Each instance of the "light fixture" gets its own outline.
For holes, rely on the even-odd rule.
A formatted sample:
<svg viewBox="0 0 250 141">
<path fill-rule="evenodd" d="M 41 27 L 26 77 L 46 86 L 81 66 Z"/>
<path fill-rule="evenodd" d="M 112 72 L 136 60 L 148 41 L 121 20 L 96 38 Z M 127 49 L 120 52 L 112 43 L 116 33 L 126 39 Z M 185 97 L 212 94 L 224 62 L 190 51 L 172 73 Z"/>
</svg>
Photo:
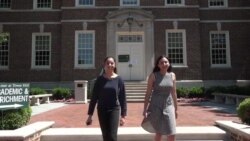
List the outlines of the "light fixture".
<svg viewBox="0 0 250 141">
<path fill-rule="evenodd" d="M 130 13 L 129 11 L 128 17 L 123 20 L 122 22 L 117 24 L 117 26 L 121 28 L 124 24 L 126 22 L 127 23 L 129 27 L 129 31 L 131 31 L 131 28 L 134 22 L 135 24 L 136 22 L 137 26 L 142 27 L 143 25 L 143 24 L 138 22 Z"/>
</svg>

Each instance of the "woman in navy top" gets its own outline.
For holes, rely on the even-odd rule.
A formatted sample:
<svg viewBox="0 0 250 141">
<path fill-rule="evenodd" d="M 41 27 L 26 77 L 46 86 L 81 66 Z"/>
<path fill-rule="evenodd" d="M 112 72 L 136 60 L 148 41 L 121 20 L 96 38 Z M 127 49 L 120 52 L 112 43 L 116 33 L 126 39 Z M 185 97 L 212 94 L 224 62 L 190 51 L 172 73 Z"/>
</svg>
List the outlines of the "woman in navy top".
<svg viewBox="0 0 250 141">
<path fill-rule="evenodd" d="M 124 125 L 125 121 L 125 117 L 127 113 L 127 104 L 126 99 L 125 88 L 124 83 L 120 76 L 117 75 L 117 70 L 115 65 L 115 59 L 112 57 L 107 57 L 104 61 L 104 73 L 100 76 L 97 79 L 94 86 L 92 95 L 91 100 L 89 105 L 88 114 L 89 116 L 86 122 L 87 125 L 90 125 L 92 122 L 92 115 L 93 115 L 96 104 L 97 102 L 97 107 L 98 117 L 102 133 L 103 139 L 103 141 L 117 141 L 117 134 L 119 122 L 120 119 L 120 126 Z"/>
</svg>

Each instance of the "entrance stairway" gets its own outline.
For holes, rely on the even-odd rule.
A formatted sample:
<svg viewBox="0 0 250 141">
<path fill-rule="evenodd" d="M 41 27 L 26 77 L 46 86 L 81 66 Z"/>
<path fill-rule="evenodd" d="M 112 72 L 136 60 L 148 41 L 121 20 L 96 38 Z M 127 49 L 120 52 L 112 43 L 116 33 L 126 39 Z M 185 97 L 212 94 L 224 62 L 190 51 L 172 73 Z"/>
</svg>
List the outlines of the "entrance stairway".
<svg viewBox="0 0 250 141">
<path fill-rule="evenodd" d="M 125 81 L 125 86 L 127 98 L 127 102 L 143 102 L 144 100 L 145 93 L 147 88 L 147 83 L 144 81 Z"/>
</svg>

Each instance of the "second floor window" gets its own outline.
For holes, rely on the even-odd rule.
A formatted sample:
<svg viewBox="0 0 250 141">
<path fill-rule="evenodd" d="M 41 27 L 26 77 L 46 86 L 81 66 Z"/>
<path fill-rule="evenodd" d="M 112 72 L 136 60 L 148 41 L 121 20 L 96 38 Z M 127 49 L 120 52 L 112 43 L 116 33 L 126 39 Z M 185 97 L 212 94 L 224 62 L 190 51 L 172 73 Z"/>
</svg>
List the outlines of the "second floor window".
<svg viewBox="0 0 250 141">
<path fill-rule="evenodd" d="M 1 34 L 0 36 L 2 37 L 1 40 L 3 41 L 0 41 L 0 68 L 8 68 L 9 62 L 9 34 Z"/>
<path fill-rule="evenodd" d="M 94 0 L 76 0 L 78 1 L 77 4 L 77 5 L 82 6 L 94 6 Z"/>
<path fill-rule="evenodd" d="M 11 8 L 11 0 L 0 0 L 0 8 Z"/>
<path fill-rule="evenodd" d="M 46 69 L 50 68 L 51 54 L 51 34 L 49 33 L 33 33 L 32 38 L 32 68 L 37 68 Z"/>
<path fill-rule="evenodd" d="M 35 0 L 35 4 L 34 2 L 35 6 L 34 7 L 39 9 L 48 8 L 52 8 L 52 0 Z"/>
<path fill-rule="evenodd" d="M 209 7 L 227 7 L 227 0 L 208 0 L 209 4 Z"/>
<path fill-rule="evenodd" d="M 166 5 L 184 5 L 184 0 L 167 0 L 165 1 Z"/>
<path fill-rule="evenodd" d="M 138 6 L 139 4 L 139 0 L 121 0 L 121 5 L 124 6 Z"/>
</svg>

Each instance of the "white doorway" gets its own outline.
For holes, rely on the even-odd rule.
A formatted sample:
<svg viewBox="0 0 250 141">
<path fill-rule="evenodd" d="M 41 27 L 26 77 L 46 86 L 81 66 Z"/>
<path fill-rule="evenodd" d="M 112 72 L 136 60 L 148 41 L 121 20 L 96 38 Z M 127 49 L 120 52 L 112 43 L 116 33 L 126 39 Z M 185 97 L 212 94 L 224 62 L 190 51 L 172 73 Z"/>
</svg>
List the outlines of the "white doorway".
<svg viewBox="0 0 250 141">
<path fill-rule="evenodd" d="M 117 66 L 118 74 L 125 80 L 144 80 L 145 78 L 145 70 L 144 47 L 144 36 L 143 32 L 119 32 L 116 37 L 117 47 Z"/>
</svg>

